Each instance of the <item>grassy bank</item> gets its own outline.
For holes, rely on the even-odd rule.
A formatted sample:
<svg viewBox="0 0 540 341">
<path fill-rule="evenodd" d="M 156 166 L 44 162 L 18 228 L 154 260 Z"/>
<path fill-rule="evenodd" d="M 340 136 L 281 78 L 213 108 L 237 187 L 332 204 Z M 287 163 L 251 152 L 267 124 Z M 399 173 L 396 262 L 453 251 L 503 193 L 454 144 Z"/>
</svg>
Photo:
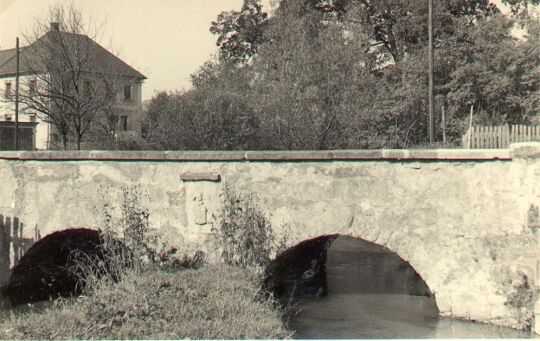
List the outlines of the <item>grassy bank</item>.
<svg viewBox="0 0 540 341">
<path fill-rule="evenodd" d="M 273 305 L 259 290 L 259 283 L 255 277 L 247 271 L 236 267 L 221 266 L 206 266 L 198 270 L 188 270 L 169 272 L 158 270 L 150 270 L 140 273 L 128 273 L 120 283 L 107 282 L 99 285 L 93 293 L 79 298 L 58 300 L 50 307 L 40 311 L 32 311 L 22 314 L 14 314 L 0 323 L 0 339 L 175 339 L 184 338 L 207 339 L 268 338 L 285 338 L 290 336 L 290 332 L 284 329 L 280 313 Z"/>
</svg>

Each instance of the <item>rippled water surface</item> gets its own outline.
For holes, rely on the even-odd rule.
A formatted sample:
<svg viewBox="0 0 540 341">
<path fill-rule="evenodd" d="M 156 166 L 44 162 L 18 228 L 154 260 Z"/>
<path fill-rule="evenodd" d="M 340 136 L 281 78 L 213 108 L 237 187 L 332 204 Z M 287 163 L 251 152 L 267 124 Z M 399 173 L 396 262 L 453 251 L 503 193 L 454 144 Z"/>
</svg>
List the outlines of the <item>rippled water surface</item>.
<svg viewBox="0 0 540 341">
<path fill-rule="evenodd" d="M 532 333 L 483 324 L 439 317 L 435 301 L 429 294 L 429 290 L 419 275 L 396 255 L 370 243 L 347 237 L 340 237 L 329 247 L 326 265 L 328 292 L 326 297 L 303 299 L 299 304 L 300 312 L 291 319 L 291 327 L 296 331 L 295 338 L 454 338 L 530 338 Z"/>
</svg>

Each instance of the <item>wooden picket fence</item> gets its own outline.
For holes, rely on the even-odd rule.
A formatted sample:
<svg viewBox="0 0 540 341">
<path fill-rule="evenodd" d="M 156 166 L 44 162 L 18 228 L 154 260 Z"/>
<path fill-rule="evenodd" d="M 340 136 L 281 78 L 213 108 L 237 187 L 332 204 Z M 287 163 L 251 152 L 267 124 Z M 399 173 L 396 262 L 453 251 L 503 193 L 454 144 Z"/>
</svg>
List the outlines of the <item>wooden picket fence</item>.
<svg viewBox="0 0 540 341">
<path fill-rule="evenodd" d="M 27 238 L 23 237 L 24 224 L 16 217 L 5 217 L 0 214 L 0 286 L 6 284 L 9 278 L 10 269 L 17 264 L 26 251 L 33 245 L 35 241 L 40 239 L 40 233 L 36 225 L 33 232 L 34 236 L 33 238 Z"/>
<path fill-rule="evenodd" d="M 505 125 L 501 126 L 472 126 L 472 133 L 469 128 L 462 137 L 462 148 L 485 149 L 501 148 L 500 149 L 508 148 L 511 143 L 521 142 L 540 141 L 540 126 L 512 125 Z"/>
</svg>

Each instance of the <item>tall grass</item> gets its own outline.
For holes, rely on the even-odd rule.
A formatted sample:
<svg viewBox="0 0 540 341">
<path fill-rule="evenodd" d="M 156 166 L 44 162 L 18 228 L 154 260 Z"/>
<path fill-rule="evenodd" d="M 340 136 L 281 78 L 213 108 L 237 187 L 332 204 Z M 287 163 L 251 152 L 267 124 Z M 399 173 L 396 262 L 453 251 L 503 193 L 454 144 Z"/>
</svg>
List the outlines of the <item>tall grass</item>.
<svg viewBox="0 0 540 341">
<path fill-rule="evenodd" d="M 91 295 L 83 296 L 70 300 L 63 299 L 57 300 L 53 306 L 42 311 L 31 311 L 23 315 L 14 315 L 0 324 L 0 339 L 178 339 L 183 338 L 212 339 L 262 338 L 266 339 L 287 338 L 292 334 L 284 328 L 281 321 L 281 312 L 275 309 L 275 303 L 260 292 L 258 279 L 247 270 L 232 266 L 220 265 L 218 266 L 206 266 L 198 270 L 168 271 L 147 269 L 139 273 L 126 272 L 122 281 L 116 284 L 109 282 L 100 282 Z"/>
</svg>

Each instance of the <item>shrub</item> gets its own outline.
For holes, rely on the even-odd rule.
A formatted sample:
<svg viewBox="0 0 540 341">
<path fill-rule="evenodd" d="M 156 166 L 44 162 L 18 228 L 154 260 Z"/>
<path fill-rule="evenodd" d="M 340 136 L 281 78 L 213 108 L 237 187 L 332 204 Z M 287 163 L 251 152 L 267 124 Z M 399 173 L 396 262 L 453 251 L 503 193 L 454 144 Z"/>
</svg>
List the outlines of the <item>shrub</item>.
<svg viewBox="0 0 540 341">
<path fill-rule="evenodd" d="M 140 272 L 150 268 L 175 269 L 184 268 L 198 268 L 205 262 L 205 254 L 199 250 L 194 256 L 179 254 L 177 249 L 168 245 L 162 239 L 158 231 L 149 226 L 149 210 L 143 203 L 148 201 L 147 195 L 137 186 L 125 186 L 120 188 L 118 203 L 112 203 L 105 199 L 107 192 L 107 199 L 112 192 L 110 188 L 102 188 L 101 192 L 104 203 L 100 211 L 102 218 L 100 229 L 100 235 L 103 251 L 106 261 L 93 257 L 84 257 L 84 255 L 77 257 L 79 261 L 71 268 L 75 273 L 82 274 L 80 281 L 87 293 L 94 291 L 96 287 L 109 280 L 117 281 L 127 272 Z"/>
<path fill-rule="evenodd" d="M 222 218 L 217 227 L 212 230 L 213 235 L 221 251 L 221 256 L 226 264 L 237 265 L 244 267 L 253 266 L 265 266 L 269 263 L 271 255 L 276 252 L 279 247 L 276 237 L 269 220 L 258 204 L 258 197 L 254 194 L 243 194 L 228 187 L 224 189 L 224 205 L 222 213 Z"/>
</svg>

